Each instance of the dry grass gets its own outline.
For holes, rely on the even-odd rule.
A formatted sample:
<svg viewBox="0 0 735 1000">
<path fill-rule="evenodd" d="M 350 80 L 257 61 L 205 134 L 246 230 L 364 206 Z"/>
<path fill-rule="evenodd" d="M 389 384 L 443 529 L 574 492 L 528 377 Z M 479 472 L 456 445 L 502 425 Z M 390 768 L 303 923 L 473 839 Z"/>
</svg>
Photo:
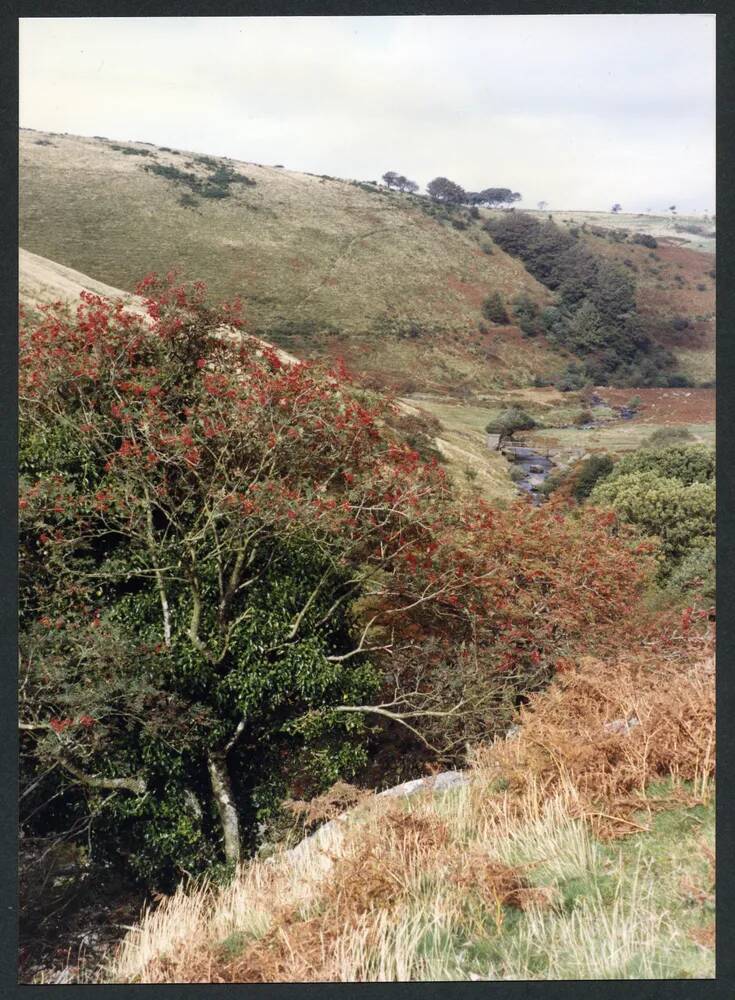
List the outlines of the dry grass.
<svg viewBox="0 0 735 1000">
<path fill-rule="evenodd" d="M 246 865 L 230 885 L 181 889 L 130 932 L 105 976 L 108 982 L 235 982 L 664 977 L 678 974 L 712 976 L 711 919 L 693 919 L 711 904 L 714 856 L 709 841 L 693 850 L 676 827 L 666 841 L 656 825 L 679 810 L 683 817 L 710 800 L 714 761 L 714 698 L 712 657 L 694 657 L 687 655 L 626 660 L 607 665 L 587 657 L 526 708 L 516 739 L 496 741 L 474 754 L 470 783 L 439 796 L 419 796 L 406 801 L 371 797 L 352 810 L 344 823 L 331 825 L 312 849 L 288 852 Z M 635 717 L 639 721 L 624 735 L 606 724 Z M 670 781 L 664 791 L 649 792 L 662 777 Z M 570 901 L 580 883 L 585 892 Z M 624 845 L 638 843 L 637 853 Z"/>
<path fill-rule="evenodd" d="M 640 662 L 622 663 L 611 671 L 600 661 L 590 659 L 580 667 L 562 675 L 549 690 L 535 697 L 526 711 L 519 738 L 478 752 L 478 765 L 497 774 L 515 790 L 522 793 L 528 783 L 542 781 L 547 792 L 568 781 L 579 795 L 581 808 L 596 832 L 607 834 L 624 833 L 631 824 L 630 813 L 641 808 L 648 783 L 670 774 L 699 786 L 713 774 L 715 738 L 714 659 L 700 662 L 694 670 L 679 662 L 659 662 L 655 671 Z M 632 726 L 626 730 L 617 724 L 623 721 Z"/>
</svg>

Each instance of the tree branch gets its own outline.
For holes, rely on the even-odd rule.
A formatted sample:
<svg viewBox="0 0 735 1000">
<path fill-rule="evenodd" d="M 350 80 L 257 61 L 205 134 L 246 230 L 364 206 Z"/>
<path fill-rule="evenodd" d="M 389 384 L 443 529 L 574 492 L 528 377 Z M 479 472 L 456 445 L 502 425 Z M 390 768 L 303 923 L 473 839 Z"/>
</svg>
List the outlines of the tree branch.
<svg viewBox="0 0 735 1000">
<path fill-rule="evenodd" d="M 126 790 L 141 795 L 147 791 L 147 783 L 143 777 L 104 778 L 87 775 L 59 757 L 58 763 L 80 781 L 88 786 L 115 791 L 120 790 Z"/>
</svg>

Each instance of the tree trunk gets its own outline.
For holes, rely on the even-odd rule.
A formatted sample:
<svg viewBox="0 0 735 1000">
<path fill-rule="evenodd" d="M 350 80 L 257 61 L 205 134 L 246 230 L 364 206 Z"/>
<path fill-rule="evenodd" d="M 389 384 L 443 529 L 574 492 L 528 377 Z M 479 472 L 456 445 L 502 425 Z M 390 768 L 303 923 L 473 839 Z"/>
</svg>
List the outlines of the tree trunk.
<svg viewBox="0 0 735 1000">
<path fill-rule="evenodd" d="M 225 856 L 228 863 L 237 864 L 240 859 L 240 838 L 239 817 L 233 799 L 231 784 L 224 756 L 212 753 L 208 754 L 208 766 L 212 790 L 216 804 L 222 828 Z"/>
</svg>

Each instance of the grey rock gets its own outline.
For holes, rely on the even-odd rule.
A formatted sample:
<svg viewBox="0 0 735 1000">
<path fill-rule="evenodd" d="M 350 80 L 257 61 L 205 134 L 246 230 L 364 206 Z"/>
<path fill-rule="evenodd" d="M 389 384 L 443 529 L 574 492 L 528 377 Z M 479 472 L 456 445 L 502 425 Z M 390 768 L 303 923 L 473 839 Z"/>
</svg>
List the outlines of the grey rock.
<svg viewBox="0 0 735 1000">
<path fill-rule="evenodd" d="M 407 797 L 425 791 L 434 793 L 442 792 L 469 784 L 471 778 L 463 771 L 448 771 L 431 776 L 414 779 L 377 793 L 376 797 Z M 324 824 L 294 847 L 285 852 L 285 856 L 293 860 L 303 858 L 311 849 L 317 849 L 338 834 L 353 811 L 349 810 Z M 264 858 L 265 863 L 274 863 L 279 856 L 277 853 Z"/>
<path fill-rule="evenodd" d="M 616 719 L 604 724 L 603 731 L 608 734 L 614 734 L 627 735 L 634 728 L 641 724 L 636 716 L 632 716 L 628 719 Z"/>
<path fill-rule="evenodd" d="M 458 771 L 447 771 L 429 777 L 414 779 L 378 793 L 379 796 L 410 796 L 422 791 L 439 792 L 469 784 L 469 778 L 465 773 Z"/>
</svg>

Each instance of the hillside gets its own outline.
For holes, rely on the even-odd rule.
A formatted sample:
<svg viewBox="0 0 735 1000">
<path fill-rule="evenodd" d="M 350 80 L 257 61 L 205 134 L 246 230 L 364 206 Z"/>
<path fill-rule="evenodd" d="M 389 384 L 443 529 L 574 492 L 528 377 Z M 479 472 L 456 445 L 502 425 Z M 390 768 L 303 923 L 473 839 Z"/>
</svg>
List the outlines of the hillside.
<svg viewBox="0 0 735 1000">
<path fill-rule="evenodd" d="M 528 381 L 534 373 L 553 373 L 564 365 L 544 344 L 525 341 L 515 327 L 494 327 L 491 334 L 477 336 L 483 298 L 496 290 L 508 301 L 523 291 L 540 304 L 550 301 L 549 292 L 526 272 L 522 264 L 493 246 L 478 222 L 461 230 L 425 214 L 425 199 L 407 197 L 375 186 L 223 159 L 216 160 L 256 183 L 231 183 L 226 197 L 199 196 L 185 183 L 147 171 L 145 167 L 173 168 L 204 182 L 213 175 L 215 161 L 185 151 L 169 151 L 147 145 L 22 130 L 20 141 L 20 243 L 25 249 L 128 291 L 149 271 L 180 268 L 183 278 L 205 280 L 213 300 L 242 295 L 251 326 L 260 334 L 303 355 L 314 349 L 359 359 L 361 371 L 374 371 L 381 381 L 408 382 L 432 389 L 489 381 Z"/>
<path fill-rule="evenodd" d="M 552 303 L 552 293 L 527 272 L 522 262 L 495 245 L 482 224 L 495 213 L 435 210 L 426 198 L 399 194 L 371 183 L 320 176 L 144 144 L 22 130 L 20 140 L 20 240 L 27 250 L 88 274 L 95 280 L 130 291 L 145 273 L 179 268 L 183 278 L 205 280 L 213 300 L 242 296 L 253 332 L 305 358 L 316 353 L 343 358 L 372 383 L 408 394 L 414 391 L 460 394 L 527 384 L 535 377 L 554 378 L 566 367 L 571 355 L 548 344 L 545 337 L 524 338 L 513 320 L 507 325 L 484 323 L 480 306 L 487 295 L 496 291 L 507 306 L 524 293 L 540 307 Z M 551 214 L 560 225 L 582 227 L 591 250 L 630 269 L 638 287 L 637 304 L 657 342 L 673 351 L 682 373 L 700 382 L 714 377 L 714 242 L 710 223 L 684 218 L 560 212 Z M 661 242 L 654 252 L 628 241 L 625 233 L 653 233 Z"/>
<path fill-rule="evenodd" d="M 676 355 L 681 372 L 700 382 L 712 380 L 715 374 L 716 294 L 715 260 L 712 243 L 703 249 L 685 241 L 659 234 L 657 248 L 648 248 L 627 240 L 621 241 L 614 238 L 615 229 L 610 229 L 607 235 L 585 234 L 585 239 L 592 250 L 629 270 L 635 280 L 637 309 L 654 339 Z M 657 226 L 646 231 L 655 234 Z"/>
</svg>

